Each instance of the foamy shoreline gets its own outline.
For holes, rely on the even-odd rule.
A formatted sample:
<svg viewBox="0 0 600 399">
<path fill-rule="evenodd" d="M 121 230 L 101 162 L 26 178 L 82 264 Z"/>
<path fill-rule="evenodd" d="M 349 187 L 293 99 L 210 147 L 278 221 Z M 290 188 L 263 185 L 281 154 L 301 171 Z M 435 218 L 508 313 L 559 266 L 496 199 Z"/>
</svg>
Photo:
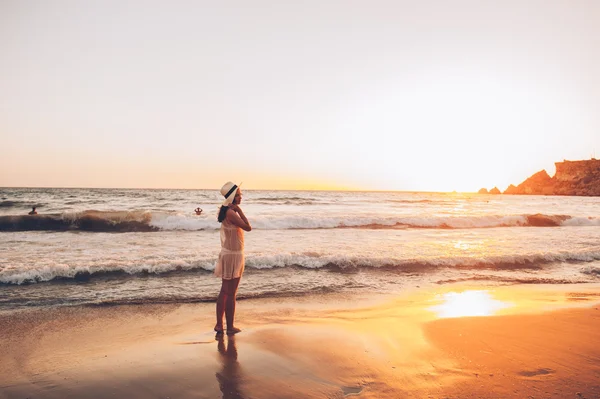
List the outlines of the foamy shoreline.
<svg viewBox="0 0 600 399">
<path fill-rule="evenodd" d="M 453 285 L 440 287 L 430 286 L 401 295 L 368 297 L 364 295 L 316 295 L 299 298 L 248 300 L 239 304 L 238 321 L 244 331 L 235 337 L 216 340 L 211 328 L 214 323 L 213 304 L 205 304 L 60 308 L 0 316 L 2 340 L 0 344 L 0 398 L 36 397 L 47 398 L 69 397 L 88 398 L 113 397 L 181 397 L 301 398 L 343 397 L 351 394 L 366 398 L 428 397 L 519 398 L 525 397 L 564 398 L 580 393 L 580 397 L 591 398 L 600 396 L 600 332 L 597 327 L 600 322 L 600 283 L 568 286 L 540 285 L 497 287 Z M 493 311 L 499 316 L 438 319 L 445 303 L 456 311 L 477 314 Z"/>
</svg>

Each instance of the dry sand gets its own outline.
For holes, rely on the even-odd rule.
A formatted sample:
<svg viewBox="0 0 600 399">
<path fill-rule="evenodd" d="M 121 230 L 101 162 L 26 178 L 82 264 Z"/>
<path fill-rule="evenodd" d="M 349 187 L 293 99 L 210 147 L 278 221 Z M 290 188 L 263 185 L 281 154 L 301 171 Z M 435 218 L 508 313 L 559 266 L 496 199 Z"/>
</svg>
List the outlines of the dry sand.
<svg viewBox="0 0 600 399">
<path fill-rule="evenodd" d="M 241 301 L 238 305 L 238 322 L 244 331 L 236 336 L 217 339 L 211 329 L 214 324 L 214 306 L 210 304 L 65 308 L 0 315 L 0 398 L 406 398 L 600 398 L 600 285 L 476 287 L 458 286 L 427 288 L 392 298 L 332 295 L 272 300 Z"/>
</svg>

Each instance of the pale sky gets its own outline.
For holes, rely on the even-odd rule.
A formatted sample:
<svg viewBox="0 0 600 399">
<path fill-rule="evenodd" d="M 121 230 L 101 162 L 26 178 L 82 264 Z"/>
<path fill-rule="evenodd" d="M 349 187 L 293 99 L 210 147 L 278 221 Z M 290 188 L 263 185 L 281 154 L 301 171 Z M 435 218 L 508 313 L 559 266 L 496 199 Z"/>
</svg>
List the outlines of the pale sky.
<svg viewBox="0 0 600 399">
<path fill-rule="evenodd" d="M 0 0 L 0 186 L 91 187 L 218 188 L 226 181 L 243 181 L 246 189 L 345 189 L 427 191 L 470 191 L 497 186 L 502 190 L 545 168 L 552 176 L 555 161 L 600 158 L 600 1 L 524 1 L 441 1 L 145 1 L 44 1 Z"/>
</svg>

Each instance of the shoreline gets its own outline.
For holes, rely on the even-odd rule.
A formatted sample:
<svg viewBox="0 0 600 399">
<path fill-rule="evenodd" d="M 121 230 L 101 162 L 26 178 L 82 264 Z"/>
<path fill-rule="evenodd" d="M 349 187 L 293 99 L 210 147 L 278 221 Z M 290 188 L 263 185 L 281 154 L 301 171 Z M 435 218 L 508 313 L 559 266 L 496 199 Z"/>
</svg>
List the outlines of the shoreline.
<svg viewBox="0 0 600 399">
<path fill-rule="evenodd" d="M 21 312 L 11 315 L 0 315 L 0 398 L 194 397 L 257 398 L 341 398 L 349 396 L 365 398 L 427 397 L 468 398 L 533 398 L 600 397 L 600 284 L 491 286 L 463 285 L 429 286 L 396 295 L 375 296 L 330 294 L 280 299 L 247 299 L 238 304 L 237 319 L 243 333 L 215 340 L 213 303 L 173 305 L 126 305 L 106 307 L 73 307 Z"/>
</svg>

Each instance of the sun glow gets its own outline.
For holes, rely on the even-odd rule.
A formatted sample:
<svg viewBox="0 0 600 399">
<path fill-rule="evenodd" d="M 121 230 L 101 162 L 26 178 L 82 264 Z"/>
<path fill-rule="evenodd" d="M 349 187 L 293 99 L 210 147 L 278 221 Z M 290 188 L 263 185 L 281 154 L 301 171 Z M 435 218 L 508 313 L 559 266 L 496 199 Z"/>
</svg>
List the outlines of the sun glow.
<svg viewBox="0 0 600 399">
<path fill-rule="evenodd" d="M 489 316 L 494 314 L 501 309 L 511 306 L 510 304 L 492 298 L 487 290 L 471 290 L 458 293 L 456 292 L 449 292 L 436 297 L 436 299 L 441 299 L 442 303 L 428 308 L 437 314 L 439 318 L 450 318 L 476 316 Z"/>
</svg>

